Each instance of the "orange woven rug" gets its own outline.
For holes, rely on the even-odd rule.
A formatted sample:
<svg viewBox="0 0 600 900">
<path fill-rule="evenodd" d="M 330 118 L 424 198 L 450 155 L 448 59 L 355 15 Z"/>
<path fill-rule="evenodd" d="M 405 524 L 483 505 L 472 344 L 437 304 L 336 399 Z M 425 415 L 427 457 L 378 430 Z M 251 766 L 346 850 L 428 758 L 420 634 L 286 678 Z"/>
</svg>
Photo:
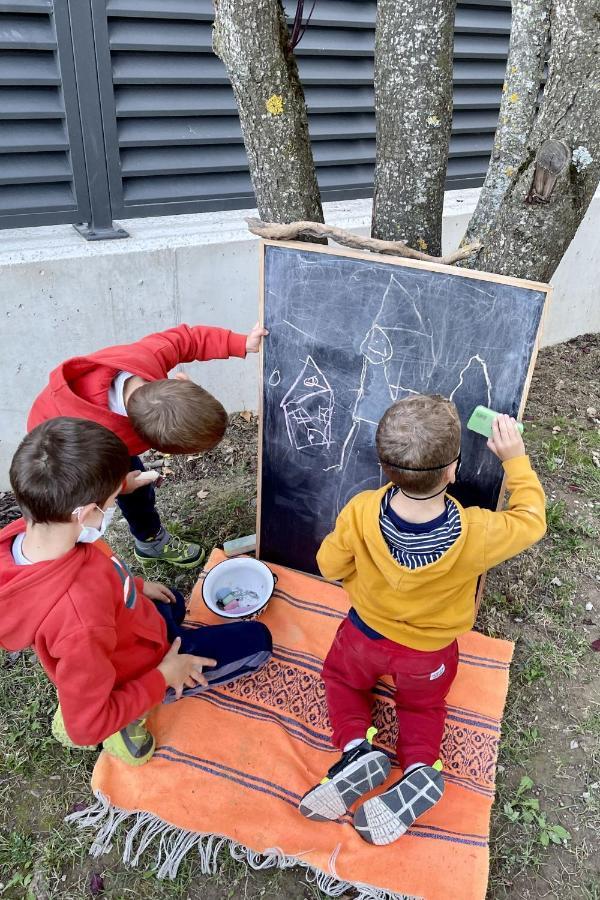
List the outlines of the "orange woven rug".
<svg viewBox="0 0 600 900">
<path fill-rule="evenodd" d="M 512 644 L 472 632 L 460 640 L 460 667 L 448 700 L 448 716 L 442 751 L 447 789 L 440 803 L 395 844 L 377 848 L 363 842 L 349 823 L 313 823 L 296 812 L 299 799 L 321 777 L 338 756 L 329 743 L 330 731 L 319 668 L 349 603 L 339 587 L 275 566 L 280 581 L 263 619 L 274 635 L 274 657 L 263 670 L 232 685 L 156 709 L 149 722 L 158 746 L 152 761 L 137 770 L 102 753 L 94 770 L 92 785 L 99 803 L 71 818 L 98 829 L 92 853 L 105 853 L 120 830 L 125 836 L 124 861 L 157 869 L 159 877 L 173 877 L 187 852 L 199 852 L 203 872 L 216 872 L 219 851 L 228 850 L 254 867 L 303 865 L 308 876 L 329 896 L 339 896 L 352 885 L 362 900 L 396 900 L 400 898 L 483 900 L 487 887 L 489 822 L 502 713 L 507 691 Z M 395 744 L 396 721 L 390 684 L 383 680 L 376 688 L 375 720 L 378 744 L 392 755 Z M 189 620 L 196 623 L 212 623 L 217 619 L 205 609 L 198 584 L 190 601 Z M 220 551 L 212 552 L 207 568 L 224 558 Z"/>
</svg>

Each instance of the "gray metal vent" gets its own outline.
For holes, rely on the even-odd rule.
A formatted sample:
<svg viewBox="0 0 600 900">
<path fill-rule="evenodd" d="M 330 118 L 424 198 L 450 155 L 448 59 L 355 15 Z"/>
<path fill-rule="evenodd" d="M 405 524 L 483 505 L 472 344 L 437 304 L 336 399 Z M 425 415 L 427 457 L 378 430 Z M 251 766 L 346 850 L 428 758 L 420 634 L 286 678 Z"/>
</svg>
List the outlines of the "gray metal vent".
<svg viewBox="0 0 600 900">
<path fill-rule="evenodd" d="M 224 67 L 212 52 L 212 0 L 102 0 L 96 4 L 95 27 L 99 59 L 106 139 L 111 158 L 111 193 L 115 217 L 250 206 L 254 202 L 236 106 Z M 310 131 L 323 200 L 367 196 L 371 194 L 375 153 L 375 121 L 373 109 L 373 52 L 376 3 L 371 0 L 318 0 L 310 25 L 296 51 L 308 107 Z M 479 185 L 485 175 L 497 120 L 510 33 L 510 3 L 506 0 L 490 2 L 459 3 L 456 19 L 454 80 L 454 114 L 447 187 Z M 296 4 L 285 3 L 290 18 Z"/>
<path fill-rule="evenodd" d="M 0 227 L 78 221 L 88 216 L 89 210 L 73 69 L 72 52 L 65 0 L 14 0 L 0 3 Z"/>
</svg>

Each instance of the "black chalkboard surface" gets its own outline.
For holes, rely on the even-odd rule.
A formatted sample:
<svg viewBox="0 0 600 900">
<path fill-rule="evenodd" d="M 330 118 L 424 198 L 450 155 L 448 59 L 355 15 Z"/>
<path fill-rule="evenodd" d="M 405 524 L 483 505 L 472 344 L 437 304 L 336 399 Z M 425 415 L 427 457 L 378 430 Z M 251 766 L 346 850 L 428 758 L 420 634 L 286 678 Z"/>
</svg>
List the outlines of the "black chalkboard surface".
<svg viewBox="0 0 600 900">
<path fill-rule="evenodd" d="M 317 574 L 315 555 L 322 539 L 332 528 L 340 508 L 358 491 L 380 487 L 383 482 L 374 447 L 377 423 L 385 410 L 395 401 L 414 393 L 439 393 L 456 401 L 463 424 L 461 473 L 452 492 L 461 503 L 496 509 L 502 489 L 502 468 L 482 437 L 465 429 L 468 418 L 478 403 L 517 417 L 523 408 L 549 286 L 448 267 L 303 244 L 262 242 L 264 324 L 271 334 L 263 343 L 262 423 L 259 497 L 258 551 L 262 559 Z"/>
</svg>

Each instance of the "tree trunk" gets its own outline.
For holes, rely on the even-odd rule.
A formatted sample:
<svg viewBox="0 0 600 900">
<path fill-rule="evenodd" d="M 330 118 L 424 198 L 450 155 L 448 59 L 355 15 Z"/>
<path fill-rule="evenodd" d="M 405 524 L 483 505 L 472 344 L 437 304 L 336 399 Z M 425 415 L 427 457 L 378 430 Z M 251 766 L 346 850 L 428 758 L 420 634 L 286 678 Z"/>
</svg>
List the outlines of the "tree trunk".
<svg viewBox="0 0 600 900">
<path fill-rule="evenodd" d="M 375 45 L 375 101 L 377 144 L 374 186 L 372 236 L 388 240 L 406 240 L 410 246 L 440 256 L 444 189 L 452 115 L 452 61 L 455 0 L 378 0 Z"/>
<path fill-rule="evenodd" d="M 469 223 L 464 243 L 484 239 L 509 187 L 515 179 L 536 117 L 538 97 L 542 82 L 549 23 L 550 0 L 513 0 L 509 54 L 497 128 L 490 162 L 475 211 Z"/>
<path fill-rule="evenodd" d="M 551 9 L 549 74 L 540 108 L 515 176 L 505 192 L 497 212 L 486 231 L 483 249 L 469 262 L 472 267 L 509 275 L 545 281 L 549 280 L 573 238 L 600 181 L 600 26 L 599 0 L 553 0 Z M 526 202 L 536 168 L 535 156 L 540 146 L 548 139 L 563 140 L 572 152 L 572 159 L 545 203 L 531 204 Z"/>
<path fill-rule="evenodd" d="M 215 52 L 225 65 L 234 91 L 259 212 L 262 219 L 282 223 L 306 219 L 323 222 L 323 215 L 310 142 L 305 102 L 294 56 L 289 46 L 288 32 L 281 0 L 214 0 L 215 16 L 213 43 Z"/>
</svg>

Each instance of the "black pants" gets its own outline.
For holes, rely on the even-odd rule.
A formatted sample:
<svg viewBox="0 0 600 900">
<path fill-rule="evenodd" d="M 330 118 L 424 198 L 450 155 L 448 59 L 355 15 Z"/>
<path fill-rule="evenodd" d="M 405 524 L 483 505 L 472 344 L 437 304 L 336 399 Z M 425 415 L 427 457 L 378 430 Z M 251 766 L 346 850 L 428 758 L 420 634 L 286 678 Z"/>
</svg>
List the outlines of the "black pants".
<svg viewBox="0 0 600 900">
<path fill-rule="evenodd" d="M 205 691 L 214 686 L 233 682 L 244 675 L 257 671 L 268 661 L 272 653 L 272 637 L 267 627 L 258 621 L 240 621 L 221 625 L 194 627 L 181 627 L 186 612 L 184 599 L 179 591 L 172 589 L 176 599 L 176 604 L 155 603 L 156 608 L 167 624 L 168 637 L 171 642 L 177 637 L 181 638 L 180 652 L 215 659 L 217 665 L 203 670 L 209 684 L 207 688 L 199 686 L 184 689 L 183 696 L 192 696 Z M 164 702 L 172 702 L 175 698 L 174 690 L 169 689 Z"/>
<path fill-rule="evenodd" d="M 157 536 L 161 529 L 161 521 L 155 503 L 155 491 L 153 485 L 145 485 L 129 494 L 119 495 L 117 502 L 133 536 L 141 541 L 147 541 Z M 140 457 L 134 456 L 131 459 L 131 471 L 146 471 Z"/>
</svg>

